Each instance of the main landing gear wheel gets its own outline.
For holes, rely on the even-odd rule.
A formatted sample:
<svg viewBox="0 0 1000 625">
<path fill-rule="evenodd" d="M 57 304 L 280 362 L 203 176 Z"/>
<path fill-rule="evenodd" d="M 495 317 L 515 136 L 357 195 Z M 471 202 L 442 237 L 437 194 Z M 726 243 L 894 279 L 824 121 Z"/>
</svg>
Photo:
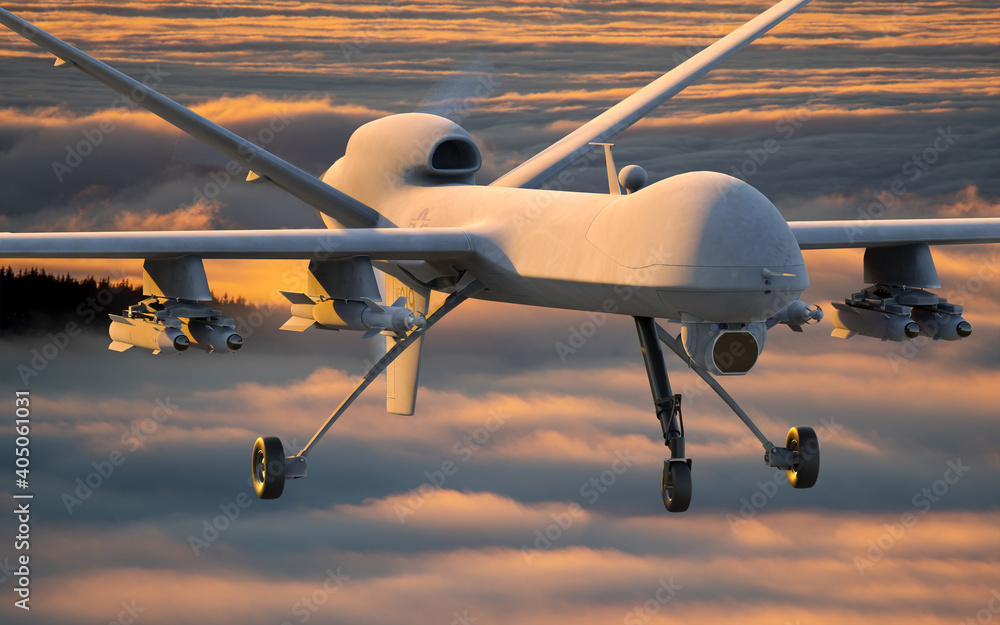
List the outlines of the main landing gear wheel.
<svg viewBox="0 0 1000 625">
<path fill-rule="evenodd" d="M 800 426 L 791 428 L 787 434 L 785 447 L 793 452 L 794 462 L 792 467 L 786 470 L 789 482 L 793 487 L 803 489 L 812 487 L 817 482 L 820 464 L 819 438 L 811 427 Z"/>
<path fill-rule="evenodd" d="M 254 444 L 252 463 L 252 475 L 255 492 L 260 499 L 276 499 L 282 494 L 285 481 L 285 457 L 282 443 L 278 437 L 259 437 Z"/>
<path fill-rule="evenodd" d="M 665 508 L 671 512 L 682 512 L 687 510 L 691 502 L 692 490 L 692 481 L 690 468 L 686 461 L 676 461 L 664 460 L 664 466 L 661 483 L 662 497 Z"/>
</svg>

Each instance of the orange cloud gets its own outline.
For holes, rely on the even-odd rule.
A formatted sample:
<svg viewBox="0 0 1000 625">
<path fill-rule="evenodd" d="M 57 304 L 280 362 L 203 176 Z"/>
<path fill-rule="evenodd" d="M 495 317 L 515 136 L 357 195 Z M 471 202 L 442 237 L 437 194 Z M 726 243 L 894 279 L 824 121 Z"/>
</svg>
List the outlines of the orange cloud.
<svg viewBox="0 0 1000 625">
<path fill-rule="evenodd" d="M 417 541 L 443 535 L 510 536 L 510 546 L 446 547 L 399 553 L 353 550 L 337 544 L 311 544 L 307 558 L 293 562 L 294 575 L 275 576 L 233 559 L 232 545 L 216 545 L 196 562 L 182 539 L 137 526 L 110 530 L 68 530 L 45 547 L 69 561 L 98 563 L 85 576 L 68 573 L 37 580 L 39 595 L 54 598 L 37 606 L 43 618 L 113 620 L 124 601 L 144 610 L 143 621 L 155 625 L 183 620 L 288 620 L 305 597 L 316 596 L 315 618 L 332 615 L 345 622 L 393 622 L 404 610 L 410 622 L 448 621 L 454 611 L 487 621 L 531 625 L 565 619 L 580 623 L 641 622 L 668 614 L 677 621 L 727 622 L 738 609 L 741 622 L 762 624 L 781 619 L 808 619 L 809 623 L 877 622 L 891 624 L 960 621 L 987 605 L 995 577 L 991 562 L 1000 554 L 995 539 L 995 515 L 932 511 L 891 536 L 885 527 L 900 523 L 900 515 L 816 512 L 763 512 L 734 531 L 723 514 L 615 518 L 587 512 L 558 533 L 549 547 L 531 552 L 536 530 L 545 531 L 565 506 L 547 503 L 524 505 L 494 495 L 443 491 L 403 527 L 389 514 L 394 498 L 312 513 L 321 526 L 336 529 L 359 521 L 373 532 L 407 532 Z M 138 552 L 172 566 L 134 567 L 114 563 L 117 558 Z M 230 532 L 258 532 L 257 519 L 239 519 Z M 577 543 L 586 536 L 601 536 L 604 547 L 587 547 Z M 315 541 L 318 536 L 300 536 L 299 542 Z M 788 579 L 788 569 L 796 570 L 794 584 Z M 340 575 L 339 583 L 330 581 L 330 572 Z"/>
</svg>

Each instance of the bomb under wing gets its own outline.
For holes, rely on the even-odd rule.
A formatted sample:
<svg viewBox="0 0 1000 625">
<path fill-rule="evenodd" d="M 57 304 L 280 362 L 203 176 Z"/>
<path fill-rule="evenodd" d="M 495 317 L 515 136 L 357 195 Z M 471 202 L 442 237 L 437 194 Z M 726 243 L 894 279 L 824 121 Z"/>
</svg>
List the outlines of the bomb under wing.
<svg viewBox="0 0 1000 625">
<path fill-rule="evenodd" d="M 121 316 L 109 315 L 112 321 L 109 331 L 112 342 L 109 348 L 115 351 L 124 351 L 134 346 L 153 350 L 153 354 L 182 352 L 192 347 L 209 352 L 235 352 L 243 346 L 243 339 L 235 330 L 234 319 L 222 316 L 220 311 L 194 301 L 182 300 L 165 300 L 155 296 L 129 307 Z"/>
<path fill-rule="evenodd" d="M 142 318 L 133 318 L 115 315 L 109 315 L 112 321 L 109 331 L 112 342 L 108 349 L 121 352 L 134 346 L 152 350 L 154 354 L 183 352 L 190 347 L 190 341 L 177 325 L 169 325 L 161 321 Z"/>
<path fill-rule="evenodd" d="M 924 289 L 876 284 L 847 298 L 844 303 L 832 303 L 834 310 L 831 317 L 835 327 L 831 335 L 840 338 L 848 338 L 859 335 L 899 342 L 910 340 L 922 335 L 935 340 L 960 340 L 971 335 L 973 326 L 962 317 L 963 306 L 948 303 L 946 299 Z"/>
<path fill-rule="evenodd" d="M 357 300 L 330 299 L 322 298 L 318 301 L 306 294 L 280 291 L 291 303 L 291 317 L 280 329 L 301 332 L 315 325 L 323 329 L 365 331 L 363 338 L 368 339 L 384 331 L 403 336 L 415 327 L 423 327 L 426 322 L 423 315 L 406 308 L 407 298 L 401 296 L 390 306 L 384 306 L 368 298 Z"/>
</svg>

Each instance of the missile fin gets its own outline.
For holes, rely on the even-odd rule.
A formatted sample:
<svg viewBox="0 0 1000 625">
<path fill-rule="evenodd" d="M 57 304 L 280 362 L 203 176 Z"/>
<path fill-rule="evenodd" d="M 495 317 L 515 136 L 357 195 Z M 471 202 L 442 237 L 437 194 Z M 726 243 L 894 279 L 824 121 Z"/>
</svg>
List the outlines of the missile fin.
<svg viewBox="0 0 1000 625">
<path fill-rule="evenodd" d="M 304 293 L 283 291 L 279 291 L 283 296 L 293 304 L 305 304 L 312 305 L 316 303 L 314 300 Z"/>
<path fill-rule="evenodd" d="M 382 327 L 373 326 L 367 331 L 365 333 L 361 338 L 366 340 L 370 339 L 378 335 L 386 329 Z"/>
<path fill-rule="evenodd" d="M 108 349 L 118 352 L 123 352 L 133 347 L 133 345 L 117 341 L 113 341 L 109 346 Z"/>
<path fill-rule="evenodd" d="M 847 339 L 855 336 L 858 332 L 851 331 L 845 328 L 835 328 L 831 333 L 832 337 Z"/>
<path fill-rule="evenodd" d="M 281 330 L 301 332 L 305 331 L 314 325 L 316 321 L 309 319 L 304 319 L 293 316 L 280 327 Z"/>
</svg>

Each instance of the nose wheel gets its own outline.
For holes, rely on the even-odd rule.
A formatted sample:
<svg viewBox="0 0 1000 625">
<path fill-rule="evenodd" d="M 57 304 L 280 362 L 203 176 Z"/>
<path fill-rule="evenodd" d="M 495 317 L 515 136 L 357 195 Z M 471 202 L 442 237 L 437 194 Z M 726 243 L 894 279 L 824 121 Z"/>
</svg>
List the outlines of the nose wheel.
<svg viewBox="0 0 1000 625">
<path fill-rule="evenodd" d="M 664 465 L 661 482 L 662 500 L 667 511 L 674 512 L 682 512 L 687 510 L 691 502 L 692 488 L 691 470 L 687 461 L 681 460 L 664 460 Z"/>
</svg>

